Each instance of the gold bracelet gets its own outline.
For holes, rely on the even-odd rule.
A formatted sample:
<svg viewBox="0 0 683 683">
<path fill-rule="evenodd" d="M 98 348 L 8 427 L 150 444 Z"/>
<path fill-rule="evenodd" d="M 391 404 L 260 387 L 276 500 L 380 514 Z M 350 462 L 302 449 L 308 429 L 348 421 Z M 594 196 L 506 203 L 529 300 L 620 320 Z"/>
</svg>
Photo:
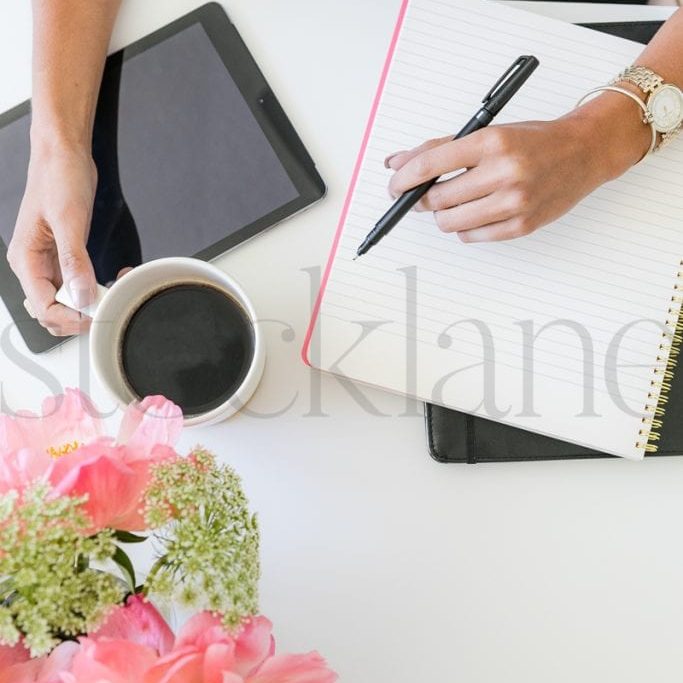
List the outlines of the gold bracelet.
<svg viewBox="0 0 683 683">
<path fill-rule="evenodd" d="M 638 96 L 626 89 L 617 86 L 609 85 L 605 85 L 591 90 L 580 99 L 575 106 L 578 107 L 591 95 L 604 91 L 609 91 L 621 93 L 636 102 L 644 114 L 643 123 L 650 126 L 652 133 L 652 140 L 650 146 L 638 163 L 654 151 L 657 145 L 657 132 L 651 120 L 651 115 L 644 102 Z"/>
</svg>

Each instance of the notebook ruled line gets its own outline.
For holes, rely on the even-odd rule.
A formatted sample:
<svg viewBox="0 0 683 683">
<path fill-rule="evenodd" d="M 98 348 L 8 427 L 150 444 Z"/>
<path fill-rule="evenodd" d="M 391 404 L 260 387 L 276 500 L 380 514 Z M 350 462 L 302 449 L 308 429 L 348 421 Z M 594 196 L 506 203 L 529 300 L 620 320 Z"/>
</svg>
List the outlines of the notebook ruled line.
<svg viewBox="0 0 683 683">
<path fill-rule="evenodd" d="M 418 289 L 413 289 L 405 285 L 378 279 L 365 275 L 364 281 L 374 282 L 385 287 L 389 287 L 400 290 L 402 294 L 413 294 L 432 299 L 439 299 L 447 304 L 452 303 L 452 298 L 436 295 L 430 292 L 424 292 Z M 513 316 L 500 314 L 501 307 L 507 307 L 506 303 L 500 303 L 494 308 L 483 306 L 478 302 L 470 304 L 479 312 L 495 315 L 499 315 L 510 322 L 514 323 L 519 322 Z M 652 336 L 646 340 L 631 335 L 628 341 L 642 343 L 641 349 L 635 349 L 629 346 L 622 345 L 620 349 L 636 355 L 651 347 L 652 341 Z M 471 291 L 445 286 L 438 282 L 426 280 L 423 276 L 422 279 L 423 284 L 432 285 L 437 285 L 445 292 L 451 291 L 455 295 L 471 294 Z M 365 291 L 379 293 L 383 290 L 365 288 L 352 281 L 347 281 L 338 276 L 335 282 L 340 282 L 348 286 L 352 286 Z M 594 330 L 605 334 L 608 338 L 614 335 L 614 329 L 608 329 L 603 327 L 593 326 Z M 569 330 L 557 328 L 557 333 L 570 336 L 575 340 L 576 334 Z M 506 327 L 496 319 L 488 324 L 492 327 Z M 387 273 L 395 277 L 396 272 L 383 269 L 375 269 L 382 273 Z M 604 345 L 604 339 L 594 339 L 594 343 Z M 540 311 L 530 308 L 527 312 L 531 315 Z M 547 304 L 547 302 L 537 299 L 530 300 Z M 494 286 L 489 288 L 495 291 Z M 439 310 L 444 310 L 442 306 Z"/>
<path fill-rule="evenodd" d="M 535 378 L 542 378 L 560 381 L 578 388 L 583 388 L 582 382 L 575 382 L 560 375 L 552 375 L 534 370 L 532 373 L 514 364 L 508 364 L 503 361 L 495 361 L 503 367 L 516 371 L 522 374 L 527 374 L 531 375 Z M 389 335 L 401 339 L 405 339 L 405 335 L 385 330 L 380 327 L 372 332 L 378 335 Z M 451 353 L 480 361 L 482 354 L 468 353 L 459 349 Z M 348 322 L 348 319 L 331 314 L 327 311 L 322 312 L 323 317 L 328 317 L 336 319 L 343 322 Z M 634 404 L 639 405 L 640 397 L 635 394 L 624 398 L 630 398 Z M 434 343 L 417 338 L 417 343 L 427 346 L 433 347 Z M 595 392 L 608 396 L 610 392 L 595 386 Z M 448 353 L 451 349 L 439 349 Z M 344 307 L 333 304 L 331 305 L 340 308 Z M 444 368 L 445 372 L 451 368 Z M 430 397 L 426 397 L 428 401 Z"/>
</svg>

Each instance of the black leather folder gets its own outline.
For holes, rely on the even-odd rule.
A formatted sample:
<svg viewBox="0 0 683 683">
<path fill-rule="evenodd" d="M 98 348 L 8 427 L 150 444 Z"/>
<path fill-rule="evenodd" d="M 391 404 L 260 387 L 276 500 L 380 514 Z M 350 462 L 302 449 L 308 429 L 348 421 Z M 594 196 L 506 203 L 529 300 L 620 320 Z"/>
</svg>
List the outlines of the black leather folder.
<svg viewBox="0 0 683 683">
<path fill-rule="evenodd" d="M 433 458 L 442 463 L 464 463 L 598 458 L 613 457 L 603 453 L 576 446 L 569 443 L 489 420 L 430 404 L 425 404 L 425 414 L 429 451 Z M 683 454 L 683 371 L 679 369 L 672 382 L 659 447 L 656 453 L 648 453 L 647 457 Z M 584 24 L 588 27 L 643 43 L 649 42 L 660 26 L 662 22 L 620 22 L 616 23 Z"/>
</svg>

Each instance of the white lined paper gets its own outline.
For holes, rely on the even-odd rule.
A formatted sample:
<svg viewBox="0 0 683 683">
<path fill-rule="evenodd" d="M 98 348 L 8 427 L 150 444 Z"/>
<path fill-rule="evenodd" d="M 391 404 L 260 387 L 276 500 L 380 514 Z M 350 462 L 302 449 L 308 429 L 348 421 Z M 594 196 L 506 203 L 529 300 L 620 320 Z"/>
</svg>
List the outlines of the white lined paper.
<svg viewBox="0 0 683 683">
<path fill-rule="evenodd" d="M 605 83 L 640 53 L 641 45 L 482 0 L 412 0 L 408 7 L 323 298 L 316 328 L 320 341 L 320 357 L 310 361 L 323 369 L 335 369 L 339 356 L 344 356 L 338 371 L 351 378 L 626 457 L 640 458 L 643 451 L 635 446 L 650 387 L 683 250 L 683 144 L 676 143 L 600 189 L 559 220 L 527 237 L 510 242 L 464 245 L 454 236 L 440 234 L 429 214 L 411 214 L 379 245 L 357 262 L 351 260 L 360 241 L 390 204 L 386 188 L 391 173 L 382 166 L 387 154 L 454 131 L 475 112 L 483 94 L 519 54 L 536 54 L 542 64 L 496 122 L 555 118 L 571 108 L 585 91 Z M 495 350 L 495 404 L 511 410 L 501 417 L 478 405 L 485 395 L 481 367 L 463 368 L 483 361 L 486 349 Z M 624 366 L 615 377 L 606 363 L 616 332 L 637 320 L 650 321 L 635 325 L 623 339 L 617 360 Z M 551 325 L 534 344 L 533 374 L 526 359 L 531 349 L 522 336 L 522 324 L 531 319 L 536 330 Z M 599 416 L 575 416 L 586 408 L 585 379 L 587 368 L 594 378 L 591 407 Z M 586 358 L 576 331 L 556 320 L 565 319 L 589 332 L 591 357 Z M 382 323 L 349 354 L 364 323 Z M 468 319 L 480 320 L 493 335 L 492 345 L 484 340 Z M 529 415 L 528 386 L 532 375 L 535 416 Z M 417 280 L 407 285 L 405 269 L 416 268 Z M 415 344 L 415 373 L 405 370 Z M 415 321 L 407 318 L 412 298 L 417 311 Z M 439 386 L 446 374 L 458 370 L 458 375 Z"/>
</svg>

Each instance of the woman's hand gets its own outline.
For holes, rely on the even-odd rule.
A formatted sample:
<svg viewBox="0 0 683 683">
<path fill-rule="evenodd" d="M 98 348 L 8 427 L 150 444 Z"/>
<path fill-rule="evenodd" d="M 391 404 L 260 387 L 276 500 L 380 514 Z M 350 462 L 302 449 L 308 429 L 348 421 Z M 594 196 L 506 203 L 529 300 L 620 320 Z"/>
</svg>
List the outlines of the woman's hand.
<svg viewBox="0 0 683 683">
<path fill-rule="evenodd" d="M 96 169 L 90 154 L 82 147 L 71 145 L 51 145 L 44 147 L 34 143 L 29 165 L 27 183 L 12 240 L 8 249 L 8 259 L 12 269 L 18 277 L 26 295 L 28 312 L 54 335 L 70 335 L 85 331 L 90 323 L 90 319 L 56 302 L 55 295 L 58 288 L 66 281 L 74 300 L 81 307 L 93 301 L 96 293 L 96 279 L 86 248 L 96 186 Z"/>
<path fill-rule="evenodd" d="M 120 0 L 96 2 L 89 0 L 33 0 L 33 71 L 31 155 L 25 192 L 8 254 L 10 265 L 19 278 L 27 298 L 27 311 L 56 336 L 84 331 L 91 321 L 55 301 L 56 289 L 65 281 L 71 289 L 72 298 L 79 306 L 86 305 L 94 299 L 96 291 L 95 275 L 86 248 L 96 186 L 96 168 L 91 157 L 92 129 L 107 48 Z"/>
<path fill-rule="evenodd" d="M 390 182 L 389 191 L 394 197 L 427 180 L 461 169 L 467 169 L 458 176 L 436 183 L 415 208 L 419 211 L 432 211 L 441 231 L 457 234 L 463 243 L 510 239 L 526 235 L 558 218 L 601 184 L 619 175 L 639 160 L 647 149 L 650 136 L 649 127 L 642 123 L 638 107 L 624 95 L 607 93 L 567 116 L 549 122 L 528 122 L 488 127 L 459 140 L 444 138 L 427 142 L 413 150 L 396 153 L 387 158 L 385 164 L 396 171 Z"/>
</svg>

